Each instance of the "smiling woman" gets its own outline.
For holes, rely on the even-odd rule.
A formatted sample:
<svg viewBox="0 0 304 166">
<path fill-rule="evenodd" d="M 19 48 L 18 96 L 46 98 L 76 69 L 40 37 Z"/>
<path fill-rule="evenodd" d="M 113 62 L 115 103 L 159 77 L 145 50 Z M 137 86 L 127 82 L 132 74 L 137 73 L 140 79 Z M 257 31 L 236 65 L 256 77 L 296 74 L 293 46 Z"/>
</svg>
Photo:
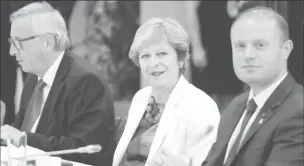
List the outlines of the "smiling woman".
<svg viewBox="0 0 304 166">
<path fill-rule="evenodd" d="M 185 63 L 189 57 L 189 37 L 181 25 L 174 20 L 170 19 L 152 18 L 142 25 L 136 32 L 129 54 L 130 59 L 140 68 L 142 74 L 148 81 L 148 86 L 138 91 L 133 98 L 124 132 L 120 140 L 116 149 L 113 161 L 113 166 L 117 166 L 121 164 L 124 166 L 141 166 L 146 165 L 146 162 L 155 161 L 163 157 L 161 152 L 166 151 L 169 157 L 179 157 L 180 161 L 184 162 L 188 165 L 190 161 L 198 165 L 203 161 L 216 137 L 218 122 L 220 117 L 216 103 L 206 94 L 189 83 L 183 75 Z M 168 160 L 164 165 L 170 165 L 172 161 Z"/>
<path fill-rule="evenodd" d="M 137 32 L 130 50 L 129 56 L 135 64 L 139 66 L 142 72 L 144 78 L 148 80 L 148 84 L 154 89 L 153 94 L 157 101 L 164 103 L 168 100 L 169 94 L 172 90 L 183 72 L 184 72 L 185 64 L 189 57 L 189 46 L 190 42 L 188 34 L 184 30 L 176 21 L 169 19 L 162 20 L 162 19 L 156 18 L 149 20 L 146 24 L 139 28 Z"/>
</svg>

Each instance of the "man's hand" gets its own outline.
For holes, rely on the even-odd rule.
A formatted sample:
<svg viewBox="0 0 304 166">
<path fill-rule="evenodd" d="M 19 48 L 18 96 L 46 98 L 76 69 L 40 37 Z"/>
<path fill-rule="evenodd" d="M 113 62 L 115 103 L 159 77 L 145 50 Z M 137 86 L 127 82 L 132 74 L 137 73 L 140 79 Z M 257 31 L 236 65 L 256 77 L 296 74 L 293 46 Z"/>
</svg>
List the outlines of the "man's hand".
<svg viewBox="0 0 304 166">
<path fill-rule="evenodd" d="M 1 139 L 5 141 L 7 141 L 8 136 L 10 139 L 11 137 L 12 143 L 12 144 L 18 147 L 20 146 L 19 143 L 21 138 L 23 134 L 21 131 L 9 125 L 3 125 L 5 126 L 1 126 Z"/>
<path fill-rule="evenodd" d="M 184 157 L 180 156 L 177 156 L 173 155 L 166 151 L 162 150 L 152 159 L 153 160 L 148 161 L 147 165 L 150 166 L 192 166 L 191 159 L 189 164 L 186 164 L 184 160 L 183 161 Z"/>
<path fill-rule="evenodd" d="M 208 63 L 208 60 L 205 49 L 201 47 L 195 47 L 194 49 L 193 47 L 192 60 L 192 61 L 195 67 L 202 69 L 206 67 Z"/>
<path fill-rule="evenodd" d="M 1 100 L 0 99 L 1 105 L 0 110 L 1 108 L 1 114 L 0 125 L 2 126 L 4 122 L 4 119 L 6 111 L 6 107 L 5 103 Z"/>
</svg>

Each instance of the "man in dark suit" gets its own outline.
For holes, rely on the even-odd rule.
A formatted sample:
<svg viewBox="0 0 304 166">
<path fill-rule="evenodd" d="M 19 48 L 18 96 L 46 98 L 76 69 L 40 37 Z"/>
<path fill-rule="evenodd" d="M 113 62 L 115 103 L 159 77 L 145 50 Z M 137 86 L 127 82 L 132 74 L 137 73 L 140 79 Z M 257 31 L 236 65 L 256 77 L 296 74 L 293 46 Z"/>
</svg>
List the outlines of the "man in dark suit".
<svg viewBox="0 0 304 166">
<path fill-rule="evenodd" d="M 14 56 L 24 71 L 30 73 L 23 90 L 21 100 L 20 109 L 13 124 L 1 126 L 1 139 L 5 140 L 9 135 L 12 139 L 13 144 L 18 145 L 23 131 L 27 133 L 27 137 L 28 145 L 46 151 L 52 151 L 70 149 L 81 147 L 91 144 L 98 144 L 102 146 L 101 152 L 93 154 L 73 154 L 59 156 L 65 159 L 93 165 L 103 165 L 108 166 L 112 165 L 112 157 L 116 146 L 115 133 L 115 120 L 113 103 L 106 83 L 95 67 L 84 60 L 68 52 L 69 39 L 65 22 L 59 12 L 51 7 L 48 3 L 42 2 L 36 2 L 26 6 L 13 13 L 10 18 L 11 22 L 10 54 Z"/>
<path fill-rule="evenodd" d="M 302 166 L 304 163 L 304 133 L 303 88 L 300 84 L 296 83 L 294 79 L 289 73 L 287 67 L 287 60 L 293 48 L 293 43 L 289 38 L 289 34 L 288 25 L 282 16 L 270 9 L 265 7 L 256 7 L 242 12 L 235 21 L 231 28 L 231 40 L 233 55 L 233 62 L 235 73 L 240 80 L 250 86 L 251 90 L 234 98 L 223 114 L 219 126 L 217 139 L 202 165 L 207 166 L 297 166 Z"/>
</svg>

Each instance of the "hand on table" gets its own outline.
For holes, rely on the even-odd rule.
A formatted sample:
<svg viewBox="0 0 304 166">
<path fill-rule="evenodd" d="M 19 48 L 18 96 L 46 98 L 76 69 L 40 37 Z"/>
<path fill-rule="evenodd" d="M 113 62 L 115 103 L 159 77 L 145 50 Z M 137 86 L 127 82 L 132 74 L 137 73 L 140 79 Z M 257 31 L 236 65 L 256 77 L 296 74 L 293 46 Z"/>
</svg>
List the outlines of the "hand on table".
<svg viewBox="0 0 304 166">
<path fill-rule="evenodd" d="M 1 127 L 1 139 L 5 141 L 7 141 L 7 138 L 10 137 L 12 141 L 12 144 L 18 147 L 20 146 L 20 142 L 19 144 L 21 138 L 23 134 L 24 133 L 19 130 L 9 125 L 4 125 L 2 126 Z"/>
<path fill-rule="evenodd" d="M 191 159 L 189 164 L 186 164 L 184 160 L 183 160 L 184 158 L 180 156 L 176 156 L 164 150 L 162 150 L 151 160 L 147 162 L 148 166 L 191 166 L 192 164 Z"/>
</svg>

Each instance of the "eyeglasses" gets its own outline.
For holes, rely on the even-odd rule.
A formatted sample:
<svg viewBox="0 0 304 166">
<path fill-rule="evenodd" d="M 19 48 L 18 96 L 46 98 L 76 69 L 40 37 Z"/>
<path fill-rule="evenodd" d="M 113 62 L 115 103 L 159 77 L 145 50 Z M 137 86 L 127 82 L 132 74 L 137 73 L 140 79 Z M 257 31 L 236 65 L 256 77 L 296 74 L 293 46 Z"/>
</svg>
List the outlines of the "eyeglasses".
<svg viewBox="0 0 304 166">
<path fill-rule="evenodd" d="M 42 36 L 40 35 L 33 35 L 35 36 L 30 36 L 25 38 L 19 39 L 21 38 L 8 38 L 8 43 L 9 41 L 10 45 L 13 45 L 17 50 L 21 50 L 22 48 L 21 42 L 28 41 L 36 38 Z"/>
<path fill-rule="evenodd" d="M 22 49 L 22 47 L 21 42 L 28 41 L 44 35 L 51 35 L 56 36 L 56 34 L 51 33 L 47 33 L 45 34 L 39 35 L 35 35 L 24 38 L 8 38 L 8 43 L 9 41 L 10 45 L 13 45 L 18 51 Z"/>
</svg>

